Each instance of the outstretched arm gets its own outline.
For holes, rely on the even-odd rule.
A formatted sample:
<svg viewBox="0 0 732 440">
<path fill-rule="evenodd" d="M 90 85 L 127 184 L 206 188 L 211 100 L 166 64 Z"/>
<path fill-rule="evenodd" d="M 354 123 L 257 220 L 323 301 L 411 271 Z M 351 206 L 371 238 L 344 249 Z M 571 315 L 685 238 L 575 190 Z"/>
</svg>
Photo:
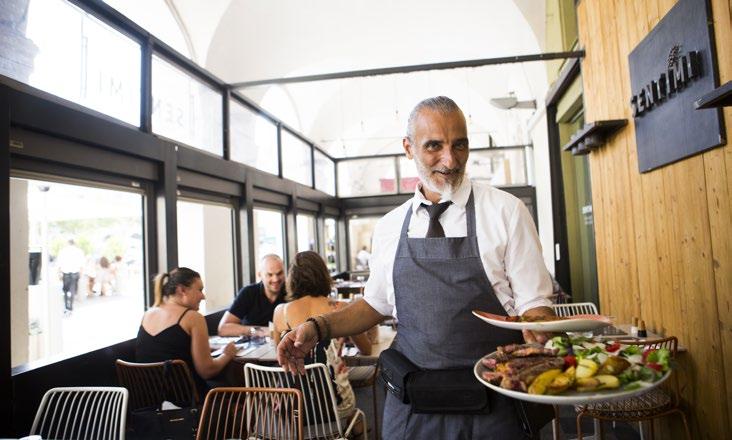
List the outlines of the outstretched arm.
<svg viewBox="0 0 732 440">
<path fill-rule="evenodd" d="M 327 332 L 326 326 L 330 329 L 330 337 L 336 337 L 356 335 L 363 332 L 382 321 L 384 317 L 367 303 L 362 298 L 342 309 L 325 315 L 325 320 L 319 319 L 321 332 Z M 319 340 L 314 322 L 308 321 L 298 326 L 286 335 L 279 344 L 277 350 L 278 363 L 287 371 L 304 375 L 304 358 L 315 346 Z"/>
<path fill-rule="evenodd" d="M 218 334 L 221 336 L 238 336 L 247 335 L 250 333 L 252 326 L 242 325 L 240 318 L 228 311 L 226 311 L 222 317 L 218 326 Z"/>
</svg>

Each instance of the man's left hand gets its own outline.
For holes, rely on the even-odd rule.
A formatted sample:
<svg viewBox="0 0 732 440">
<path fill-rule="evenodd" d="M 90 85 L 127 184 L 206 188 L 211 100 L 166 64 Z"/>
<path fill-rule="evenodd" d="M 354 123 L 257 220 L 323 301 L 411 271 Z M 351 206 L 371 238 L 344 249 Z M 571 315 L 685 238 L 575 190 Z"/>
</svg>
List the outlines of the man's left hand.
<svg viewBox="0 0 732 440">
<path fill-rule="evenodd" d="M 545 343 L 552 336 L 551 333 L 542 332 L 526 330 L 522 330 L 523 336 L 526 343 Z M 526 317 L 537 318 L 546 317 L 552 317 L 556 316 L 553 310 L 549 307 L 537 307 L 528 310 L 521 316 Z"/>
</svg>

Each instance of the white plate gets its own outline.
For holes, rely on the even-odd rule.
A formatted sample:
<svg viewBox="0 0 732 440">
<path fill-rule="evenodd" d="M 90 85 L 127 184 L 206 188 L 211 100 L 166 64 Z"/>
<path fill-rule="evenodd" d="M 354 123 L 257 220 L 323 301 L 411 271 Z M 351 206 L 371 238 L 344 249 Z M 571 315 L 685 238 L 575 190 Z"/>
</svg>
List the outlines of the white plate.
<svg viewBox="0 0 732 440">
<path fill-rule="evenodd" d="M 619 389 L 613 390 L 606 390 L 594 392 L 587 392 L 567 391 L 559 395 L 545 395 L 529 394 L 524 392 L 505 389 L 499 386 L 491 384 L 482 378 L 482 373 L 489 370 L 482 363 L 482 359 L 495 355 L 495 352 L 485 356 L 476 363 L 474 369 L 474 374 L 479 381 L 491 389 L 499 393 L 509 397 L 525 401 L 537 403 L 559 405 L 578 405 L 619 400 L 625 399 L 645 392 L 656 387 L 662 383 L 669 377 L 671 370 L 667 371 L 660 379 L 655 382 L 645 385 L 638 389 L 627 391 Z"/>
<path fill-rule="evenodd" d="M 517 330 L 525 330 L 551 332 L 579 332 L 595 330 L 612 324 L 612 320 L 608 317 L 597 315 L 592 319 L 583 317 L 583 315 L 555 321 L 533 322 L 518 322 L 506 321 L 504 317 L 473 309 L 472 313 L 480 319 L 492 325 L 506 329 Z"/>
</svg>

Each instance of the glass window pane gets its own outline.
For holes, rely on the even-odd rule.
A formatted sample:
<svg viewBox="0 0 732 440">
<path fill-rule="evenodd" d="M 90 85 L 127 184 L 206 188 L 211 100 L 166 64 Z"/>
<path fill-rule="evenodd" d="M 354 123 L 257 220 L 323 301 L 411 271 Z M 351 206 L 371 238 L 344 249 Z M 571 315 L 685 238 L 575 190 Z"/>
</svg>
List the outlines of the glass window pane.
<svg viewBox="0 0 732 440">
<path fill-rule="evenodd" d="M 27 13 L 22 5 L 3 7 L 4 15 L 0 21 L 0 34 L 10 49 L 3 51 L 5 59 L 0 62 L 0 73 L 22 82 L 137 126 L 140 121 L 140 73 L 141 51 L 139 44 L 67 2 L 60 0 L 35 0 L 27 4 Z"/>
<path fill-rule="evenodd" d="M 234 100 L 230 100 L 231 159 L 273 174 L 278 176 L 279 170 L 277 152 L 277 126 L 268 119 L 259 115 L 254 111 Z"/>
<path fill-rule="evenodd" d="M 185 37 L 171 10 L 172 4 L 169 8 L 167 0 L 102 0 L 124 15 L 167 44 L 185 57 L 192 58 L 186 42 Z"/>
<path fill-rule="evenodd" d="M 315 149 L 314 155 L 315 163 L 315 188 L 331 195 L 335 195 L 335 163 L 322 153 Z"/>
<path fill-rule="evenodd" d="M 525 160 L 524 149 L 498 149 L 494 150 L 471 151 L 466 168 L 466 171 L 472 180 L 487 182 L 495 186 L 522 185 L 527 183 L 525 167 Z"/>
<path fill-rule="evenodd" d="M 394 158 L 390 157 L 386 158 L 364 159 L 338 162 L 338 191 L 339 197 L 348 197 L 396 193 L 395 170 Z"/>
<path fill-rule="evenodd" d="M 348 236 L 351 253 L 351 267 L 355 270 L 368 270 L 369 264 L 373 231 L 380 217 L 355 217 L 348 220 L 348 224 L 349 236 Z"/>
<path fill-rule="evenodd" d="M 316 225 L 314 216 L 305 214 L 299 214 L 296 216 L 297 230 L 297 248 L 298 252 L 310 250 L 313 251 L 317 251 L 316 234 Z"/>
<path fill-rule="evenodd" d="M 223 157 L 223 123 L 222 94 L 156 55 L 152 56 L 152 126 L 153 132 L 214 154 Z"/>
<path fill-rule="evenodd" d="M 414 160 L 411 160 L 405 157 L 399 157 L 400 177 L 400 193 L 412 193 L 415 191 L 419 178 Z"/>
<path fill-rule="evenodd" d="M 187 267 L 200 273 L 204 286 L 204 291 L 206 298 L 200 305 L 200 312 L 205 313 L 220 310 L 229 306 L 234 298 L 235 290 L 235 283 L 233 237 L 233 213 L 230 207 L 216 204 L 181 200 L 177 202 L 178 242 L 178 262 L 180 267 Z"/>
<path fill-rule="evenodd" d="M 282 130 L 282 149 L 283 177 L 293 180 L 307 186 L 312 186 L 311 156 L 311 147 L 299 138 L 293 135 L 286 130 Z"/>
<path fill-rule="evenodd" d="M 275 254 L 285 259 L 284 248 L 284 215 L 282 212 L 263 208 L 257 208 L 253 209 L 254 219 L 255 259 L 257 267 L 259 264 L 259 260 L 264 256 L 268 254 Z"/>
<path fill-rule="evenodd" d="M 34 361 L 83 353 L 135 337 L 144 308 L 145 280 L 143 265 L 143 195 L 131 192 L 20 178 L 10 178 L 11 243 L 11 363 L 13 367 Z"/>
<path fill-rule="evenodd" d="M 325 256 L 327 266 L 330 272 L 334 273 L 338 272 L 337 239 L 337 223 L 335 219 L 331 218 L 326 218 L 324 221 Z"/>
</svg>

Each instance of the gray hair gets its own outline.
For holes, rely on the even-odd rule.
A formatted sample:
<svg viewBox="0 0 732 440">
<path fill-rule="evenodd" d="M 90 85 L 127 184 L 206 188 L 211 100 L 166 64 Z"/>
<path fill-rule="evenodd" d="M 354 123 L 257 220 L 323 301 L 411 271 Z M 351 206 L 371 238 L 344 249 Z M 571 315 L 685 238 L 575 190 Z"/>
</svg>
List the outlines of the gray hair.
<svg viewBox="0 0 732 440">
<path fill-rule="evenodd" d="M 429 109 L 444 115 L 455 112 L 459 112 L 462 116 L 462 111 L 458 106 L 451 98 L 444 96 L 438 96 L 425 99 L 419 102 L 412 110 L 409 117 L 407 127 L 407 137 L 411 142 L 414 138 L 415 125 L 417 117 L 422 110 Z"/>
</svg>

